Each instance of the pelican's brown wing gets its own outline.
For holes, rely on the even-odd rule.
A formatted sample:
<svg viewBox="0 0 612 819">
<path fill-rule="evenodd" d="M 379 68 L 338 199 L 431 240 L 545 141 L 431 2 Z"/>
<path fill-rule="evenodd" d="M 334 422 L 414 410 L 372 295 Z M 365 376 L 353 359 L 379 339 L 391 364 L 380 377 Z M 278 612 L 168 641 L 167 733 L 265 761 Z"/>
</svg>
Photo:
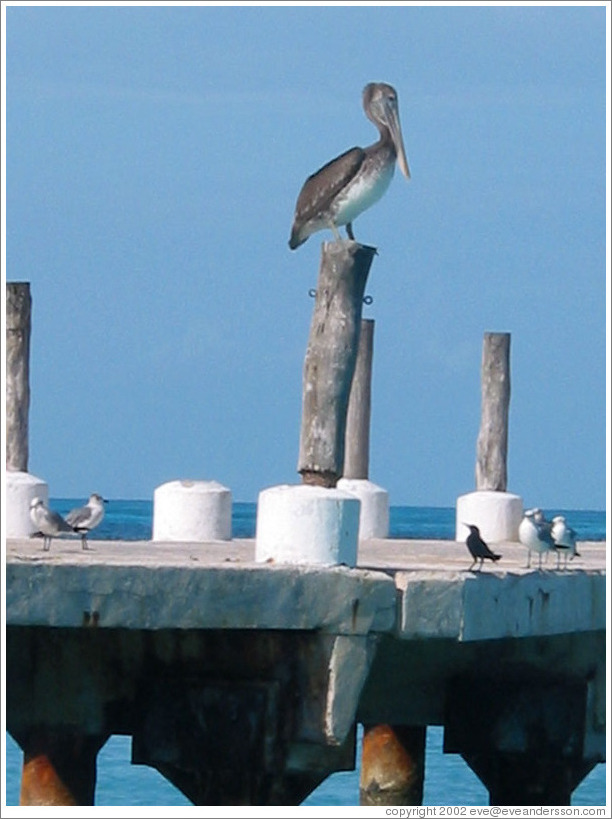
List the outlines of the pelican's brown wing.
<svg viewBox="0 0 612 819">
<path fill-rule="evenodd" d="M 355 176 L 362 164 L 365 156 L 364 150 L 355 146 L 329 162 L 309 177 L 304 184 L 297 200 L 292 235 L 296 237 L 301 228 L 311 220 L 319 218 L 329 207 L 335 197 L 348 183 Z"/>
</svg>

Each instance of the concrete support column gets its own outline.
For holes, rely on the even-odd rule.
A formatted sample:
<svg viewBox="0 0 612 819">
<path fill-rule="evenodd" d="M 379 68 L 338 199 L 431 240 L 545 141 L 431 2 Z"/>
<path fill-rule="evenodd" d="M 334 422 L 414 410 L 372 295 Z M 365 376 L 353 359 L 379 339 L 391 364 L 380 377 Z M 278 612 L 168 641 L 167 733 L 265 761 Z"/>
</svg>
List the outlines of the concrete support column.
<svg viewBox="0 0 612 819">
<path fill-rule="evenodd" d="M 59 729 L 47 727 L 31 731 L 25 741 L 21 742 L 24 752 L 24 759 L 20 795 L 20 806 L 93 806 L 96 780 L 96 761 L 98 752 L 108 737 L 82 735 L 71 729 Z"/>
<path fill-rule="evenodd" d="M 571 793 L 594 766 L 596 762 L 584 762 L 555 759 L 535 753 L 500 753 L 491 748 L 487 753 L 477 754 L 463 754 L 464 759 L 481 780 L 489 792 L 489 804 L 509 806 L 571 806 Z"/>
<path fill-rule="evenodd" d="M 389 493 L 383 488 L 366 479 L 359 479 L 343 478 L 338 481 L 337 488 L 353 495 L 360 500 L 359 539 L 387 538 L 389 534 L 390 511 L 389 506 Z"/>
<path fill-rule="evenodd" d="M 354 568 L 357 560 L 359 521 L 359 500 L 349 493 L 336 489 L 305 485 L 281 485 L 264 490 L 259 494 L 257 514 L 255 560 L 261 562 L 271 560 L 282 563 L 313 564 L 345 564 Z"/>
<path fill-rule="evenodd" d="M 364 726 L 364 731 L 360 780 L 360 805 L 365 806 L 398 805 L 422 805 L 425 763 L 426 726 L 381 725 Z"/>
<path fill-rule="evenodd" d="M 39 497 L 48 505 L 49 497 L 48 484 L 41 479 L 26 472 L 16 472 L 6 471 L 6 509 L 5 516 L 7 537 L 16 538 L 30 537 L 36 531 L 30 516 L 30 504 L 34 497 Z"/>
<path fill-rule="evenodd" d="M 598 760 L 585 758 L 584 753 L 589 704 L 588 688 L 585 682 L 571 678 L 548 678 L 542 673 L 530 679 L 513 679 L 509 676 L 491 678 L 470 676 L 455 678 L 447 689 L 444 743 L 444 752 L 459 753 L 481 780 L 489 792 L 491 805 L 559 806 L 571 804 L 571 793 Z"/>
<path fill-rule="evenodd" d="M 176 480 L 166 483 L 156 488 L 154 494 L 153 527 L 152 540 L 157 541 L 205 542 L 231 539 L 231 521 L 232 499 L 230 490 L 215 481 Z"/>
</svg>

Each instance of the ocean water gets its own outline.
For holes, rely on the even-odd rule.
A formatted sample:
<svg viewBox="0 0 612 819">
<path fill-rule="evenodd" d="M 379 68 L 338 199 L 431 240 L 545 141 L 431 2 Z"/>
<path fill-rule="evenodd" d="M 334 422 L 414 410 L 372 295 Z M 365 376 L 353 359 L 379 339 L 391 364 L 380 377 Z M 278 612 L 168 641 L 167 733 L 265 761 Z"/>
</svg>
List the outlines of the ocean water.
<svg viewBox="0 0 612 819">
<path fill-rule="evenodd" d="M 130 737 L 112 736 L 99 753 L 96 806 L 188 806 L 192 804 L 178 790 L 153 769 L 143 766 L 130 764 Z M 423 806 L 488 806 L 488 795 L 485 788 L 459 755 L 442 753 L 443 728 L 434 725 L 427 730 L 426 769 Z M 455 511 L 452 507 L 391 507 L 390 522 L 391 537 L 410 539 L 455 539 Z M 129 501 L 110 500 L 104 520 L 96 532 L 96 539 L 146 540 L 152 537 L 152 501 Z M 303 806 L 359 806 L 359 773 L 358 769 L 351 772 L 341 772 L 331 775 L 303 802 Z M 563 514 L 582 540 L 606 541 L 606 519 L 603 511 L 545 509 L 545 514 L 549 519 L 556 514 Z M 606 764 L 598 764 L 573 793 L 572 806 L 606 806 Z M 7 733 L 5 761 L 7 806 L 17 806 L 23 753 Z M 234 538 L 255 537 L 256 503 L 233 503 L 232 532 Z M 52 499 L 50 506 L 63 514 L 86 499 Z M 361 728 L 358 728 L 357 765 L 360 758 Z"/>
</svg>

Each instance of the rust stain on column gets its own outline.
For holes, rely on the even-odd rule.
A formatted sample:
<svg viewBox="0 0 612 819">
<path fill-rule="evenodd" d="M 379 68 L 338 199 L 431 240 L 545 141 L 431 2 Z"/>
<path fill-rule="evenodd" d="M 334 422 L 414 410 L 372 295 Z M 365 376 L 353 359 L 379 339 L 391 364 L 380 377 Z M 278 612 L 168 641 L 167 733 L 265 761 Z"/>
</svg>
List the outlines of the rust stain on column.
<svg viewBox="0 0 612 819">
<path fill-rule="evenodd" d="M 44 806 L 94 806 L 97 754 L 109 735 L 85 735 L 73 728 L 59 728 L 42 726 L 32 730 L 25 735 L 16 737 L 24 752 L 20 797 L 20 805 Z"/>
<path fill-rule="evenodd" d="M 45 754 L 25 755 L 22 775 L 20 797 L 20 806 L 75 806 L 80 804 L 71 793 L 59 776 L 54 766 Z"/>
<path fill-rule="evenodd" d="M 360 805 L 422 805 L 424 771 L 425 735 L 426 727 L 396 726 L 381 724 L 364 728 L 360 782 Z"/>
</svg>

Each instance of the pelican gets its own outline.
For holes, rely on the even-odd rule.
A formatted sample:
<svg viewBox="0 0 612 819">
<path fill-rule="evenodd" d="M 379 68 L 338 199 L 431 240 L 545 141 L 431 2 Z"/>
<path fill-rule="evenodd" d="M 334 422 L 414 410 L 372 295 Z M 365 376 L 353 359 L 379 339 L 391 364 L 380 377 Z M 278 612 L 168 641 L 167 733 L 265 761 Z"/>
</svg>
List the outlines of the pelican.
<svg viewBox="0 0 612 819">
<path fill-rule="evenodd" d="M 307 179 L 298 197 L 289 244 L 290 249 L 296 249 L 317 231 L 328 228 L 332 230 L 337 241 L 342 239 L 337 228 L 345 225 L 349 239 L 354 240 L 352 222 L 360 214 L 380 199 L 386 191 L 393 176 L 396 158 L 403 175 L 410 180 L 410 173 L 403 142 L 399 117 L 397 94 L 393 87 L 385 83 L 370 83 L 363 89 L 363 105 L 366 115 L 376 126 L 381 134 L 379 140 L 366 148 L 354 147 L 332 160 Z"/>
</svg>

